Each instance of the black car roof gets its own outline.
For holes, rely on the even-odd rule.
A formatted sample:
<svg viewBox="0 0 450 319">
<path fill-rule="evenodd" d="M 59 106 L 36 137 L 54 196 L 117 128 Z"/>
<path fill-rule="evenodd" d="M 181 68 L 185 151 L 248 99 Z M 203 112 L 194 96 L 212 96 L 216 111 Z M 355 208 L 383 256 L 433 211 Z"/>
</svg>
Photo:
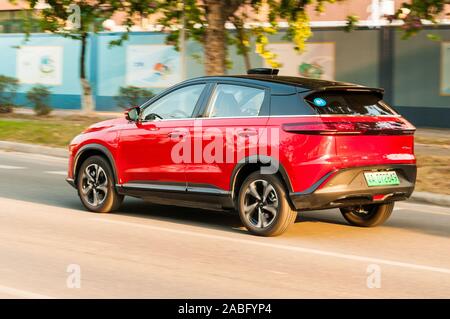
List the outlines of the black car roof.
<svg viewBox="0 0 450 319">
<path fill-rule="evenodd" d="M 230 77 L 233 77 L 266 81 L 286 84 L 303 87 L 307 89 L 314 90 L 320 89 L 324 87 L 341 86 L 358 86 L 357 84 L 342 82 L 322 80 L 290 76 L 266 75 L 236 75 Z"/>
<path fill-rule="evenodd" d="M 306 91 L 315 91 L 335 89 L 357 89 L 374 91 L 382 94 L 385 90 L 378 88 L 371 88 L 352 83 L 335 81 L 321 80 L 308 78 L 289 76 L 268 75 L 262 74 L 256 74 L 254 75 L 234 75 L 212 76 L 208 76 L 192 79 L 193 80 L 205 79 L 212 80 L 242 80 L 252 82 L 262 81 L 271 83 L 292 86 L 299 88 L 302 88 Z"/>
</svg>

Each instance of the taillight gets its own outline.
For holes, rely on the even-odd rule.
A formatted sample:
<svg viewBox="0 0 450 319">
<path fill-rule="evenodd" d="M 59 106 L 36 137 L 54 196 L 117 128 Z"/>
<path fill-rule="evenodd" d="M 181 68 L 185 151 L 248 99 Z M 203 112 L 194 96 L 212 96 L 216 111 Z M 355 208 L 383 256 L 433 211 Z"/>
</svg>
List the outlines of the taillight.
<svg viewBox="0 0 450 319">
<path fill-rule="evenodd" d="M 310 122 L 288 123 L 282 125 L 282 129 L 287 132 L 302 134 L 333 135 L 410 135 L 414 134 L 415 130 L 414 126 L 413 126 L 407 122 L 397 121 L 386 121 L 364 122 L 354 122 L 336 121 L 332 122 L 320 121 L 314 121 Z"/>
</svg>

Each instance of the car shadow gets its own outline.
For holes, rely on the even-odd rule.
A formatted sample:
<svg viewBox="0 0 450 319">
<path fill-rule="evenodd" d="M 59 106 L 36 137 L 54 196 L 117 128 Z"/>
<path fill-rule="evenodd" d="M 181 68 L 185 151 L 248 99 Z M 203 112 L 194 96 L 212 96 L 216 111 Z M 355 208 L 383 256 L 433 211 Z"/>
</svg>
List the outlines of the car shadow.
<svg viewBox="0 0 450 319">
<path fill-rule="evenodd" d="M 152 204 L 139 199 L 127 197 L 119 211 L 114 214 L 167 221 L 181 224 L 212 228 L 224 231 L 243 233 L 248 233 L 243 227 L 237 213 L 228 211 L 223 211 Z M 417 216 L 417 214 L 411 216 L 407 213 L 399 213 L 394 211 L 393 216 L 381 227 L 388 227 L 413 231 L 437 236 L 450 237 L 449 216 L 443 215 Z M 0 195 L 2 197 L 70 209 L 88 213 L 80 202 L 78 197 L 72 189 L 61 188 L 56 185 L 50 196 L 43 196 L 39 188 L 33 188 L 33 192 L 21 192 L 11 191 Z M 320 223 L 327 227 L 337 226 L 329 231 L 348 231 L 348 227 L 354 227 L 347 224 L 337 209 L 331 210 L 304 212 L 300 212 L 293 227 L 294 231 L 290 232 L 292 236 L 300 236 L 307 225 L 312 223 L 316 225 Z"/>
<path fill-rule="evenodd" d="M 239 232 L 245 232 L 243 228 L 238 215 L 233 211 L 229 211 L 213 210 L 198 208 L 182 207 L 170 205 L 159 205 L 138 199 L 130 198 L 126 198 L 120 209 L 113 214 L 132 217 L 136 217 L 154 220 L 158 220 L 180 224 L 195 226 L 199 226 L 216 229 L 224 231 Z"/>
<path fill-rule="evenodd" d="M 376 227 L 371 229 L 376 229 L 380 227 L 385 227 L 389 228 L 406 230 L 441 237 L 450 238 L 450 216 L 446 215 L 436 215 L 423 212 L 424 213 L 399 212 L 394 210 L 390 218 L 381 226 Z M 314 211 L 304 212 L 300 212 L 296 222 L 323 223 L 346 226 L 354 228 L 356 226 L 351 226 L 344 220 L 339 211 L 337 209 L 333 210 Z"/>
</svg>

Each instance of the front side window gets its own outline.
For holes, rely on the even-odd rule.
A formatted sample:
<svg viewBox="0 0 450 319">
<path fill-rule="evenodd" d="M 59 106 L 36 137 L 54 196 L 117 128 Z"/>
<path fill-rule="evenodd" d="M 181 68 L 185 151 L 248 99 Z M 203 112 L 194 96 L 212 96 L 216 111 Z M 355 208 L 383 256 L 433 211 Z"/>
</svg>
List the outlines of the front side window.
<svg viewBox="0 0 450 319">
<path fill-rule="evenodd" d="M 164 119 L 173 119 L 188 118 L 192 117 L 196 105 L 206 85 L 204 84 L 197 84 L 178 89 L 162 97 L 144 109 L 143 112 L 142 119 L 145 121 L 151 120 L 157 118 L 158 116 Z"/>
<path fill-rule="evenodd" d="M 335 92 L 325 92 L 315 93 L 307 97 L 306 100 L 310 106 L 311 106 L 320 114 L 367 115 L 372 116 L 389 115 L 393 115 L 397 114 L 387 103 L 382 100 L 381 96 L 375 93 L 369 92 L 341 91 L 342 92 L 337 91 Z"/>
<path fill-rule="evenodd" d="M 239 117 L 258 116 L 264 100 L 265 94 L 265 90 L 261 89 L 236 85 L 220 84 L 216 86 L 208 110 L 208 117 L 214 118 L 215 117 Z"/>
</svg>

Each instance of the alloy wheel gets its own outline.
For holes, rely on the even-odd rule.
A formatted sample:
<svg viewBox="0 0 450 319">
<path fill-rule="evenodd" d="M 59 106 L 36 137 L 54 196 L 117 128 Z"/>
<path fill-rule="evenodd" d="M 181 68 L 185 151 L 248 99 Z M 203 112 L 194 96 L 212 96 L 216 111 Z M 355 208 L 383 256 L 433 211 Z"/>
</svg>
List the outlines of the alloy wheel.
<svg viewBox="0 0 450 319">
<path fill-rule="evenodd" d="M 274 222 L 278 213 L 278 209 L 279 205 L 278 201 L 278 197 L 274 187 L 268 182 L 264 180 L 256 180 L 249 184 L 244 196 L 244 209 L 245 217 L 254 227 L 261 228 L 267 228 Z"/>
<path fill-rule="evenodd" d="M 103 203 L 107 197 L 108 193 L 108 179 L 106 174 L 103 168 L 97 164 L 92 164 L 87 166 L 82 175 L 81 187 L 81 191 L 82 195 L 86 201 L 90 205 L 97 207 Z"/>
</svg>

